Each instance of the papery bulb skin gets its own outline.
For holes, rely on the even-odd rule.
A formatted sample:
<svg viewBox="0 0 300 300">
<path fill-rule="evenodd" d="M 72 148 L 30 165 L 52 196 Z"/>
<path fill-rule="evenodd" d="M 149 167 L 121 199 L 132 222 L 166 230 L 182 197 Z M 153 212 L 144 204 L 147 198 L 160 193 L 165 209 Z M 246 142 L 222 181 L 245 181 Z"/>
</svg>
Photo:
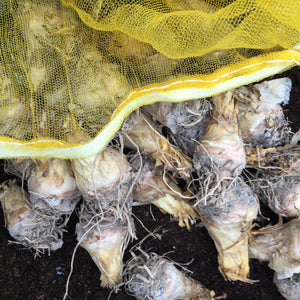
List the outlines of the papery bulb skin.
<svg viewBox="0 0 300 300">
<path fill-rule="evenodd" d="M 269 179 L 269 187 L 265 188 L 265 192 L 268 196 L 266 200 L 270 208 L 276 213 L 281 216 L 291 218 L 300 216 L 300 176 L 283 176 L 276 179 Z"/>
<path fill-rule="evenodd" d="M 128 182 L 131 178 L 131 169 L 126 157 L 126 156 L 119 151 L 111 147 L 106 147 L 105 149 L 96 155 L 83 159 L 75 159 L 71 161 L 72 168 L 74 172 L 78 189 L 83 196 L 89 198 L 94 199 L 100 196 L 122 184 Z"/>
<path fill-rule="evenodd" d="M 151 114 L 154 120 L 156 120 L 163 126 L 167 127 L 171 132 L 169 139 L 173 144 L 177 145 L 186 155 L 192 156 L 197 145 L 197 141 L 201 139 L 207 127 L 211 110 L 211 102 L 205 99 L 198 99 L 194 100 L 191 100 L 178 103 L 166 102 L 159 102 L 149 105 L 143 106 L 143 110 Z"/>
<path fill-rule="evenodd" d="M 47 159 L 36 160 L 36 166 L 32 171 L 28 181 L 28 190 L 30 194 L 30 199 L 33 206 L 38 209 L 46 209 L 48 208 L 61 214 L 69 214 L 73 211 L 80 199 L 80 194 L 77 187 L 74 175 L 68 160 L 64 160 L 53 158 Z"/>
</svg>

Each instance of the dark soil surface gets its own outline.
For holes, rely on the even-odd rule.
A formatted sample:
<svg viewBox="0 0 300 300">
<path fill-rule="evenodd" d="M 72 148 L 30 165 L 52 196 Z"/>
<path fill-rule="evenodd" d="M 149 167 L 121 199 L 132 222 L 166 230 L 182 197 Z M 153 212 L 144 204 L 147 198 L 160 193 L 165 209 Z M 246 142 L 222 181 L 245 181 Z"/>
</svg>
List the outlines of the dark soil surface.
<svg viewBox="0 0 300 300">
<path fill-rule="evenodd" d="M 217 295 L 227 294 L 227 300 L 255 300 L 262 299 L 267 300 L 284 299 L 277 291 L 273 281 L 273 271 L 268 268 L 266 263 L 255 260 L 250 261 L 251 270 L 250 278 L 257 281 L 252 284 L 226 281 L 218 271 L 217 252 L 214 245 L 205 228 L 201 226 L 200 222 L 189 230 L 180 228 L 175 221 L 171 220 L 169 216 L 163 214 L 154 207 L 145 206 L 133 208 L 134 213 L 140 222 L 135 219 L 136 229 L 138 240 L 134 241 L 129 247 L 133 245 L 139 240 L 145 237 L 148 233 L 145 229 L 152 231 L 160 226 L 157 238 L 149 237 L 143 244 L 143 249 L 153 251 L 160 255 L 167 253 L 170 258 L 179 263 L 185 264 L 190 263 L 187 267 L 191 272 L 191 276 L 201 282 L 208 288 L 214 290 Z M 50 256 L 46 254 L 40 257 L 34 257 L 34 253 L 9 242 L 11 238 L 4 226 L 3 216 L 1 210 L 0 220 L 0 300 L 7 300 L 25 299 L 44 300 L 62 299 L 65 292 L 67 278 L 70 271 L 71 259 L 76 243 L 74 235 L 74 229 L 77 219 L 74 213 L 68 225 L 68 231 L 64 236 L 64 244 L 62 248 L 54 252 Z M 68 299 L 104 300 L 108 298 L 111 291 L 100 286 L 100 273 L 87 252 L 79 247 L 75 256 L 73 273 L 70 282 Z M 275 77 L 289 76 L 293 81 L 293 89 L 289 106 L 286 111 L 289 120 L 293 122 L 293 130 L 298 130 L 300 126 L 300 72 L 298 67 Z M 117 294 L 111 294 L 110 299 L 115 300 L 135 299 L 127 295 L 122 288 Z M 262 207 L 262 212 L 273 224 L 277 222 L 277 218 L 268 208 Z M 1 163 L 0 178 L 1 182 L 10 177 L 3 172 Z M 127 261 L 131 257 L 128 250 L 123 261 Z M 267 219 L 260 218 L 259 222 L 267 223 Z"/>
</svg>

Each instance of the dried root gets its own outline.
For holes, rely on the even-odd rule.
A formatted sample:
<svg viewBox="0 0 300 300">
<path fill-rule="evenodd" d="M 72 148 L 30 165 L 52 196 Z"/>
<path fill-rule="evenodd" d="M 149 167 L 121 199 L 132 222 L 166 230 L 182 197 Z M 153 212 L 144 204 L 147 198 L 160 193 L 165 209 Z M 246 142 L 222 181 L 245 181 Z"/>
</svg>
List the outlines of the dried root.
<svg viewBox="0 0 300 300">
<path fill-rule="evenodd" d="M 299 146 L 295 145 L 287 145 L 281 148 L 261 149 L 248 149 L 247 161 L 249 157 L 250 164 L 258 170 L 252 183 L 254 187 L 261 196 L 261 199 L 276 213 L 285 217 L 296 217 L 300 216 L 300 169 Z"/>
<path fill-rule="evenodd" d="M 28 180 L 34 167 L 34 161 L 31 159 L 23 159 L 18 158 L 14 159 L 9 159 L 5 160 L 5 162 L 4 169 L 6 173 L 15 175 L 21 178 L 21 179 Z"/>
<path fill-rule="evenodd" d="M 152 121 L 139 111 L 136 111 L 129 116 L 125 121 L 121 130 L 121 134 L 123 134 L 125 140 L 126 146 L 134 150 L 138 147 L 141 152 L 142 153 L 150 157 L 156 161 L 156 166 L 162 166 L 167 170 L 169 170 L 176 176 L 189 179 L 192 168 L 191 160 L 186 156 L 176 147 L 170 144 L 169 141 L 154 129 L 154 125 Z"/>
<path fill-rule="evenodd" d="M 122 219 L 126 215 L 131 216 L 132 193 L 131 193 L 133 177 L 133 173 L 125 155 L 118 150 L 108 146 L 101 152 L 94 156 L 84 159 L 76 159 L 71 162 L 78 188 L 83 197 L 85 202 L 94 209 L 99 212 L 113 212 L 117 217 Z"/>
<path fill-rule="evenodd" d="M 78 189 L 83 196 L 84 202 L 81 208 L 79 222 L 76 227 L 77 238 L 80 245 L 87 250 L 101 272 L 100 278 L 102 286 L 113 287 L 122 282 L 122 273 L 123 265 L 122 261 L 124 249 L 126 247 L 130 237 L 135 237 L 134 228 L 131 218 L 131 208 L 132 196 L 131 194 L 133 173 L 125 155 L 121 151 L 108 146 L 103 151 L 96 155 L 85 159 L 76 159 L 71 162 L 74 172 Z"/>
<path fill-rule="evenodd" d="M 264 149 L 260 147 L 256 148 L 246 148 L 247 158 L 247 167 L 252 167 L 271 170 L 272 172 L 276 172 L 280 174 L 284 173 L 293 174 L 300 174 L 300 146 L 296 144 L 288 144 L 283 147 L 273 148 Z"/>
<path fill-rule="evenodd" d="M 168 213 L 178 220 L 180 227 L 186 227 L 190 230 L 190 224 L 195 223 L 195 219 L 199 217 L 192 204 L 187 201 L 182 197 L 181 198 L 182 193 L 181 189 L 172 181 L 167 174 L 164 178 L 155 168 L 155 163 L 149 159 L 145 159 L 142 163 L 142 167 L 139 173 L 137 173 L 138 178 L 136 180 L 133 190 L 133 200 L 140 202 L 140 203 L 153 204 L 159 208 L 164 213 Z M 139 169 L 139 161 L 137 160 L 131 162 L 134 166 L 135 171 Z"/>
</svg>

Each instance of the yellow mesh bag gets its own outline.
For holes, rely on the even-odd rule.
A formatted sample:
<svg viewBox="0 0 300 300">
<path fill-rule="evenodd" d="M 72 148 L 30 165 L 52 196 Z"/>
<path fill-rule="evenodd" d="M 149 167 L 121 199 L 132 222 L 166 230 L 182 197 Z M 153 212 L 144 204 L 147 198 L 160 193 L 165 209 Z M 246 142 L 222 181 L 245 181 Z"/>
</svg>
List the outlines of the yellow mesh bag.
<svg viewBox="0 0 300 300">
<path fill-rule="evenodd" d="M 77 158 L 92 155 L 103 149 L 120 127 L 125 117 L 138 107 L 158 101 L 169 101 L 178 102 L 211 96 L 236 87 L 257 81 L 300 64 L 300 2 L 296 0 L 109 0 L 2 0 L 0 6 L 0 152 L 2 158 L 21 157 L 40 157 Z"/>
</svg>

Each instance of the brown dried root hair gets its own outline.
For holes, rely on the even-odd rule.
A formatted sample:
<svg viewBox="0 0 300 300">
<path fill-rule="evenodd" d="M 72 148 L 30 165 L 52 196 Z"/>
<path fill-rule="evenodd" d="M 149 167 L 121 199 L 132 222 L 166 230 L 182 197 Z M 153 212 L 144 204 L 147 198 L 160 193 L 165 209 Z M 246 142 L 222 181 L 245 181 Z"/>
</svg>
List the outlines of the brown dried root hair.
<svg viewBox="0 0 300 300">
<path fill-rule="evenodd" d="M 190 174 L 193 169 L 191 158 L 183 154 L 183 152 L 178 148 L 170 143 L 154 126 L 156 124 L 139 109 L 135 111 L 125 120 L 120 132 L 128 141 L 127 146 L 137 151 L 137 146 L 141 153 L 151 157 L 156 160 L 156 165 L 161 166 L 172 172 L 174 177 L 186 179 L 190 177 Z M 142 132 L 148 136 L 150 148 L 147 148 L 148 146 L 141 145 L 139 139 L 142 140 L 142 138 L 135 134 L 134 130 L 139 126 L 142 121 L 144 124 L 144 128 L 148 130 Z"/>
</svg>

